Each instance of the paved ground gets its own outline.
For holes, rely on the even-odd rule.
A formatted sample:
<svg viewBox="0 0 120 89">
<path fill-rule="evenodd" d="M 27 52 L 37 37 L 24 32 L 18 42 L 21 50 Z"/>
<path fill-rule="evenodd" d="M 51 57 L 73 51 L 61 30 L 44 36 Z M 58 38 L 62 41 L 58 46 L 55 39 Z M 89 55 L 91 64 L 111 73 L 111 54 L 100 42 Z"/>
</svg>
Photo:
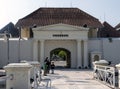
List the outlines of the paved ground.
<svg viewBox="0 0 120 89">
<path fill-rule="evenodd" d="M 66 61 L 54 61 L 55 66 L 59 66 L 63 67 L 66 66 Z"/>
<path fill-rule="evenodd" d="M 51 78 L 52 82 L 52 89 L 112 89 L 110 88 L 105 85 L 104 85 L 93 79 L 92 72 L 91 70 L 86 70 L 70 69 L 58 69 L 60 70 L 55 70 L 55 74 L 47 74 L 49 75 L 45 77 L 50 78 Z"/>
<path fill-rule="evenodd" d="M 48 74 L 48 76 L 43 77 L 46 78 L 50 78 L 52 81 L 52 88 L 50 89 L 112 89 L 110 88 L 105 85 L 104 85 L 101 83 L 93 79 L 92 73 L 93 74 L 91 70 L 87 70 L 73 69 L 57 69 L 59 70 L 55 70 L 55 74 Z M 0 85 L 1 86 L 0 89 L 6 89 L 4 88 Z M 0 71 L 0 72 L 4 72 L 5 71 Z"/>
</svg>

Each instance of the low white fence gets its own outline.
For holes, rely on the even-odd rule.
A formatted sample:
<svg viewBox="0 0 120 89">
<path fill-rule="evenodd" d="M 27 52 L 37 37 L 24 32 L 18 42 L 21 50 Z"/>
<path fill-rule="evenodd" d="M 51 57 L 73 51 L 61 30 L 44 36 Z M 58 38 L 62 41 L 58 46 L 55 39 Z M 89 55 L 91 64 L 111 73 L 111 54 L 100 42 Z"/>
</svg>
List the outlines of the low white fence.
<svg viewBox="0 0 120 89">
<path fill-rule="evenodd" d="M 0 89 L 3 88 L 1 89 L 5 89 L 6 85 L 6 80 L 13 80 L 13 75 L 12 74 L 8 76 L 0 76 Z"/>
<path fill-rule="evenodd" d="M 119 73 L 117 68 L 116 67 L 108 66 L 99 65 L 95 65 L 94 70 L 94 78 L 107 85 L 110 87 L 111 87 L 115 89 L 119 87 Z"/>
<path fill-rule="evenodd" d="M 8 79 L 13 80 L 13 75 L 12 74 L 8 76 L 4 76 L 0 77 L 0 81 L 6 81 Z"/>
</svg>

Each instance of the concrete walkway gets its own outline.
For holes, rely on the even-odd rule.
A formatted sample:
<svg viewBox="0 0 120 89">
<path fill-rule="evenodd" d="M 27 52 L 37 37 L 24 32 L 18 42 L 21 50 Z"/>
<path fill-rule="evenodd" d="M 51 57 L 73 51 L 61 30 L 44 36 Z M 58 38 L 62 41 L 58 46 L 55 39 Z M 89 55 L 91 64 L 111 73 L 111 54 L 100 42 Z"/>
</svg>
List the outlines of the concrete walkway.
<svg viewBox="0 0 120 89">
<path fill-rule="evenodd" d="M 101 83 L 93 79 L 92 72 L 91 70 L 86 70 L 70 69 L 58 69 L 60 70 L 55 70 L 55 74 L 47 74 L 49 75 L 44 77 L 46 78 L 50 78 L 52 81 L 52 88 L 50 89 L 112 89 L 108 87 L 109 86 L 104 85 Z"/>
<path fill-rule="evenodd" d="M 107 86 L 95 80 L 94 81 L 92 74 L 93 76 L 92 70 L 88 70 L 72 69 L 57 69 L 59 70 L 55 70 L 55 74 L 48 74 L 48 76 L 44 76 L 44 78 L 50 78 L 52 81 L 52 88 L 50 89 L 112 89 Z M 0 71 L 1 73 L 5 73 L 4 71 Z M 0 89 L 4 89 L 6 88 L 0 87 Z"/>
</svg>

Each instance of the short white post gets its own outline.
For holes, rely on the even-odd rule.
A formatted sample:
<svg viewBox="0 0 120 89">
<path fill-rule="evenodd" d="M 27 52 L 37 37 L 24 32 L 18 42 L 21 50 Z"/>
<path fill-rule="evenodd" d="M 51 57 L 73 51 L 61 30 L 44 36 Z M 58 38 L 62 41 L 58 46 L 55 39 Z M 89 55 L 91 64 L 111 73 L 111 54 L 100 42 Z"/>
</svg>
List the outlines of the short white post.
<svg viewBox="0 0 120 89">
<path fill-rule="evenodd" d="M 39 81 L 41 81 L 41 77 L 40 70 L 41 72 L 40 63 L 37 61 L 20 61 L 23 63 L 30 63 L 28 64 L 32 65 L 32 67 L 30 71 L 30 79 L 33 79 L 34 80 L 34 84 L 33 87 L 36 88 L 37 88 L 37 80 L 36 76 L 38 73 L 39 71 L 39 76 L 38 77 Z"/>
<path fill-rule="evenodd" d="M 114 89 L 118 89 L 119 85 L 119 80 L 120 82 L 119 77 L 119 73 L 117 68 L 115 66 L 114 68 L 114 74 L 113 79 Z"/>
<path fill-rule="evenodd" d="M 118 79 L 117 77 L 118 81 L 117 79 L 118 83 L 118 88 L 120 88 L 120 64 L 117 64 L 116 66 L 118 73 Z"/>
<path fill-rule="evenodd" d="M 30 87 L 30 70 L 32 67 L 30 64 L 26 63 L 11 63 L 13 64 L 9 64 L 6 66 L 4 68 L 6 72 L 7 76 L 11 76 L 12 74 L 12 78 L 11 79 L 7 79 L 6 84 L 6 89 L 30 89 L 31 85 Z"/>
<path fill-rule="evenodd" d="M 32 69 L 30 71 L 30 78 L 33 79 L 34 79 L 34 74 L 36 69 L 39 69 L 37 70 L 41 71 L 40 64 L 38 61 L 21 61 L 21 63 L 30 63 L 28 64 L 32 65 Z"/>
<path fill-rule="evenodd" d="M 32 65 L 32 68 L 30 72 L 31 72 L 31 78 L 35 79 L 34 80 L 34 88 L 37 88 L 37 80 L 36 76 L 38 72 L 39 70 L 40 72 L 40 63 L 37 61 L 28 61 L 26 62 Z M 40 76 L 38 76 L 39 78 L 40 80 Z"/>
</svg>

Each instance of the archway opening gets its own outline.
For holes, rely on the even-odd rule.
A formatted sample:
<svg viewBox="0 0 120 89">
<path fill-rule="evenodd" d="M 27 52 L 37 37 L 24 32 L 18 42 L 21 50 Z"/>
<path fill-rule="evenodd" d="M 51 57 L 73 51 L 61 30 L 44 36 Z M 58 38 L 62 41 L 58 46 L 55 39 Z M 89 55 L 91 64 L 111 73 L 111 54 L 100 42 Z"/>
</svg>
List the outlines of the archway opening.
<svg viewBox="0 0 120 89">
<path fill-rule="evenodd" d="M 55 48 L 57 49 L 53 49 L 50 53 L 50 57 L 51 61 L 54 61 L 56 67 L 59 68 L 70 68 L 71 66 L 71 52 L 68 50 L 64 48 Z"/>
</svg>

